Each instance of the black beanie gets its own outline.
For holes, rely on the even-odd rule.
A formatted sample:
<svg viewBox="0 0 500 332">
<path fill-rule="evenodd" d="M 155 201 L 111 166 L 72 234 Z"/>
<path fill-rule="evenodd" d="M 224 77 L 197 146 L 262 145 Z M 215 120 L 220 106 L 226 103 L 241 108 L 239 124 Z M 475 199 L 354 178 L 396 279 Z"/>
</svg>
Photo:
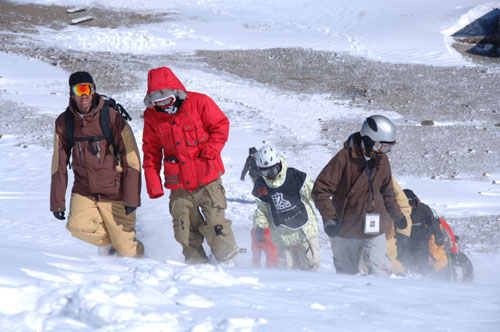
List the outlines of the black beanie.
<svg viewBox="0 0 500 332">
<path fill-rule="evenodd" d="M 251 147 L 250 149 L 249 147 L 249 154 L 252 155 L 257 153 L 257 149 L 255 147 Z"/>
<path fill-rule="evenodd" d="M 419 201 L 418 197 L 416 195 L 412 190 L 408 189 L 404 189 L 403 191 L 406 196 L 407 196 L 410 206 L 414 206 L 418 205 Z"/>
<path fill-rule="evenodd" d="M 92 77 L 88 72 L 83 71 L 79 71 L 71 74 L 69 78 L 69 86 L 71 87 L 77 84 L 84 83 L 90 83 L 94 84 L 94 81 Z"/>
</svg>

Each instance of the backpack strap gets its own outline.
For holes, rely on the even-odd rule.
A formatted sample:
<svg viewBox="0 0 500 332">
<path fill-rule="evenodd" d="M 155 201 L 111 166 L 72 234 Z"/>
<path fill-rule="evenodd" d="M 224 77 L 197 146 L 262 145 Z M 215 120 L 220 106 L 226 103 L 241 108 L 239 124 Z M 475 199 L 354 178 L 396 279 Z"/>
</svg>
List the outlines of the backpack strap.
<svg viewBox="0 0 500 332">
<path fill-rule="evenodd" d="M 114 138 L 111 132 L 110 123 L 110 101 L 105 99 L 104 104 L 101 110 L 100 116 L 100 120 L 101 128 L 103 135 L 107 142 L 113 146 L 113 150 L 115 165 L 119 166 L 118 150 L 118 146 L 114 142 Z M 114 103 L 114 99 L 109 99 L 112 100 Z"/>
<path fill-rule="evenodd" d="M 68 155 L 67 163 L 70 169 L 71 169 L 71 163 L 70 161 L 72 148 L 74 143 L 74 116 L 69 107 L 67 107 L 64 115 L 65 119 L 66 134 L 69 145 L 69 149 L 66 151 Z"/>
</svg>

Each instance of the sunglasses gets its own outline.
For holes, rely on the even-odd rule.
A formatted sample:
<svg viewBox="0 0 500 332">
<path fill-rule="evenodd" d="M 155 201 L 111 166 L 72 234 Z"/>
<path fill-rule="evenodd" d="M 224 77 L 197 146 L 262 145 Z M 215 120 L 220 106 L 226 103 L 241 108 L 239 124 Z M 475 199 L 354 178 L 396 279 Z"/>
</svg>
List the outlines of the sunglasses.
<svg viewBox="0 0 500 332">
<path fill-rule="evenodd" d="M 397 143 L 395 142 L 375 142 L 374 144 L 374 148 L 380 152 L 383 153 L 387 153 L 391 151 L 393 146 Z"/>
<path fill-rule="evenodd" d="M 75 95 L 80 96 L 85 95 L 83 94 L 89 95 L 93 94 L 95 90 L 94 84 L 90 83 L 82 83 L 80 84 L 79 84 L 72 86 L 72 90 Z"/>
<path fill-rule="evenodd" d="M 160 107 L 161 108 L 168 108 L 172 106 L 175 103 L 176 99 L 174 95 L 169 95 L 171 96 L 163 97 L 165 96 L 152 100 L 152 103 L 156 106 Z"/>
</svg>

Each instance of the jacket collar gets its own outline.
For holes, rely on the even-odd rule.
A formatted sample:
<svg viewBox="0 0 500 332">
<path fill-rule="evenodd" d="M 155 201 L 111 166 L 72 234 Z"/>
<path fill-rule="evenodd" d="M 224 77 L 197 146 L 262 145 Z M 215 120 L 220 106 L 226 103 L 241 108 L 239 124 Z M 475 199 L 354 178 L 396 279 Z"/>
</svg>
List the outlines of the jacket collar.
<svg viewBox="0 0 500 332">
<path fill-rule="evenodd" d="M 353 158 L 363 158 L 363 154 L 361 148 L 361 136 L 359 132 L 354 132 L 356 133 L 351 134 L 348 138 L 344 143 L 344 148 L 346 148 L 350 150 L 351 156 Z"/>
<path fill-rule="evenodd" d="M 354 159 L 358 159 L 360 158 L 364 160 L 365 162 L 367 161 L 364 157 L 364 155 L 361 146 L 361 136 L 359 132 L 354 132 L 356 133 L 351 134 L 348 138 L 344 143 L 344 148 L 346 148 L 350 150 L 351 157 Z M 374 161 L 376 166 L 377 165 L 379 164 L 381 159 L 383 158 L 384 154 L 380 154 Z"/>
</svg>

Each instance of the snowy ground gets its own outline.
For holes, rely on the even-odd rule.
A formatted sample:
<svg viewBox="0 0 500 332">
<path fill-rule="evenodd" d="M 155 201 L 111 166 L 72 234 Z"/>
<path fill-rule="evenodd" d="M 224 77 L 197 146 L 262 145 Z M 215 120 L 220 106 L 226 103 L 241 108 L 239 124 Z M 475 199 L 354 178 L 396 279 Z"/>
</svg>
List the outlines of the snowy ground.
<svg viewBox="0 0 500 332">
<path fill-rule="evenodd" d="M 446 33 L 463 25 L 484 8 L 483 2 L 468 0 L 423 1 L 417 2 L 390 0 L 375 4 L 370 1 L 276 1 L 263 7 L 262 1 L 133 1 L 23 1 L 0 3 L 0 161 L 0 331 L 327 331 L 334 330 L 407 331 L 497 331 L 500 327 L 500 230 L 500 167 L 497 64 L 480 65 L 461 56 L 451 47 Z M 423 200 L 449 220 L 474 265 L 476 280 L 469 284 L 454 284 L 421 279 L 387 278 L 336 275 L 326 234 L 320 234 L 322 268 L 319 273 L 251 269 L 251 253 L 238 255 L 237 267 L 223 270 L 213 266 L 184 266 L 179 246 L 173 238 L 167 197 L 152 201 L 142 192 L 143 205 L 138 211 L 138 237 L 145 243 L 147 258 L 141 260 L 97 257 L 96 248 L 74 239 L 48 210 L 53 122 L 67 104 L 67 77 L 72 70 L 91 70 L 99 91 L 119 99 L 135 118 L 131 123 L 139 143 L 142 137 L 142 105 L 148 69 L 163 65 L 171 66 L 188 88 L 211 95 L 231 119 L 230 139 L 222 155 L 228 172 L 223 177 L 229 204 L 228 211 L 239 247 L 250 248 L 250 218 L 254 209 L 249 181 L 238 180 L 249 147 L 268 140 L 279 145 L 290 164 L 315 177 L 352 131 L 358 130 L 363 118 L 376 112 L 392 117 L 400 129 L 400 142 L 390 158 L 401 186 L 412 188 Z M 83 5 L 98 19 L 79 26 L 70 26 L 66 7 Z M 420 126 L 421 120 L 436 120 L 437 126 Z"/>
</svg>

